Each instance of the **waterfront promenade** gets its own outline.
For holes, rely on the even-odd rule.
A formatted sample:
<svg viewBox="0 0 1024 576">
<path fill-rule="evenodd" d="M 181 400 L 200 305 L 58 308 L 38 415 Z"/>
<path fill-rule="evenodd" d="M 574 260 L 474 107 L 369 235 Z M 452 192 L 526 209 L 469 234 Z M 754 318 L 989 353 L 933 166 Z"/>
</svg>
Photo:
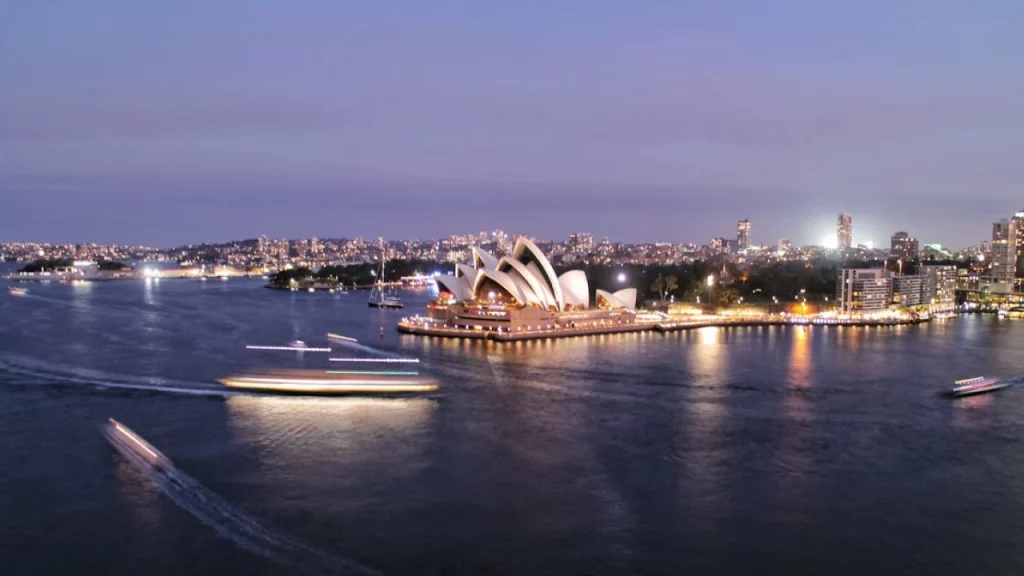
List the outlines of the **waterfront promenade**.
<svg viewBox="0 0 1024 576">
<path fill-rule="evenodd" d="M 719 315 L 677 319 L 663 315 L 659 318 L 646 318 L 622 324 L 606 324 L 596 323 L 585 326 L 525 329 L 517 332 L 494 330 L 458 328 L 441 324 L 420 316 L 404 318 L 397 323 L 398 332 L 415 335 L 490 340 L 505 342 L 541 339 L 566 338 L 593 335 L 655 331 L 663 333 L 709 327 L 807 326 L 891 326 L 917 324 L 929 321 L 929 318 L 899 317 L 877 318 L 849 318 L 770 315 L 766 316 L 733 316 Z"/>
</svg>

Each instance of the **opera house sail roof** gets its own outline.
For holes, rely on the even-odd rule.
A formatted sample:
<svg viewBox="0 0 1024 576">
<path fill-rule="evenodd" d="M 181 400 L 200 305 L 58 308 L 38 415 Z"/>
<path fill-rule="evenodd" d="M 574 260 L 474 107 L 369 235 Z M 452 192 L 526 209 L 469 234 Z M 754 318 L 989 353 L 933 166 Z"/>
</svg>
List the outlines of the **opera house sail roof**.
<svg viewBox="0 0 1024 576">
<path fill-rule="evenodd" d="M 436 277 L 440 291 L 449 293 L 454 302 L 489 302 L 521 307 L 533 307 L 558 313 L 591 308 L 590 289 L 585 273 L 579 270 L 570 270 L 558 276 L 547 258 L 530 239 L 518 238 L 510 255 L 499 259 L 484 250 L 474 247 L 472 265 L 457 264 L 454 275 Z M 635 311 L 637 293 L 635 287 L 612 293 L 597 289 L 593 305 L 597 307 Z"/>
</svg>

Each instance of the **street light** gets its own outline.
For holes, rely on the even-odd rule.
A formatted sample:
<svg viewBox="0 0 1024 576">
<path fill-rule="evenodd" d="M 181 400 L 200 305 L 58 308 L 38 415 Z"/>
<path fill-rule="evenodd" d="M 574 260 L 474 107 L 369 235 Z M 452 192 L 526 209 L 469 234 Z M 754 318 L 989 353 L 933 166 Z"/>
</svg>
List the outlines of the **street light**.
<svg viewBox="0 0 1024 576">
<path fill-rule="evenodd" d="M 617 282 L 621 284 L 626 282 L 627 278 L 626 274 L 623 272 L 619 272 L 617 276 Z"/>
<path fill-rule="evenodd" d="M 709 293 L 708 302 L 709 306 L 714 306 L 713 293 L 713 288 L 715 280 L 713 275 L 709 274 L 706 279 L 706 283 L 709 289 Z"/>
</svg>

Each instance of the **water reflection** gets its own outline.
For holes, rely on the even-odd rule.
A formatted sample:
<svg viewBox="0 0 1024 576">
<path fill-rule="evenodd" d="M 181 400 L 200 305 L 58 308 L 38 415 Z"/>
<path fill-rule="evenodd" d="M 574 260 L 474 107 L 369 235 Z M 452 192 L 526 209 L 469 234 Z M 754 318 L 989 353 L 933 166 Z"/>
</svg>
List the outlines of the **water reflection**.
<svg viewBox="0 0 1024 576">
<path fill-rule="evenodd" d="M 789 373 L 789 387 L 802 389 L 810 387 L 811 358 L 810 349 L 810 328 L 798 326 L 793 328 L 793 338 L 790 352 Z"/>
<path fill-rule="evenodd" d="M 725 349 L 725 343 L 719 340 L 724 336 L 725 329 L 717 327 L 705 327 L 696 330 L 695 335 L 698 345 L 694 346 L 688 346 L 690 353 L 690 359 L 694 369 L 693 371 L 698 378 L 696 384 L 703 386 L 712 386 L 721 384 L 724 378 Z"/>
<path fill-rule="evenodd" d="M 156 535 L 161 529 L 165 503 L 162 499 L 163 494 L 158 487 L 125 459 L 112 454 L 112 461 L 114 474 L 117 480 L 118 496 L 137 527 L 145 530 L 147 534 Z"/>
<path fill-rule="evenodd" d="M 985 428 L 992 425 L 992 417 L 991 410 L 1000 393 L 994 392 L 952 399 L 951 403 L 953 412 L 953 424 L 955 428 L 964 430 Z"/>
<path fill-rule="evenodd" d="M 315 398 L 252 397 L 238 396 L 227 399 L 228 421 L 239 441 L 257 448 L 261 464 L 271 473 L 290 477 L 321 478 L 335 476 L 335 480 L 346 478 L 341 484 L 352 484 L 386 478 L 388 482 L 413 473 L 422 466 L 432 437 L 431 430 L 437 409 L 437 402 L 429 399 Z"/>
</svg>

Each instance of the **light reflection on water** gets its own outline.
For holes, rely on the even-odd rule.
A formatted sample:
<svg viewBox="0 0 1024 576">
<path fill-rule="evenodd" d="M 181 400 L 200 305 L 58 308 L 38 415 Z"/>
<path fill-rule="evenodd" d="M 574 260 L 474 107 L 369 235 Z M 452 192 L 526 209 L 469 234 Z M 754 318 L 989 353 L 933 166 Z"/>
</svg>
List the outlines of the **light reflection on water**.
<svg viewBox="0 0 1024 576">
<path fill-rule="evenodd" d="M 703 386 L 715 386 L 723 383 L 725 376 L 724 372 L 725 368 L 724 363 L 725 357 L 724 344 L 721 340 L 724 336 L 725 329 L 716 327 L 706 327 L 695 330 L 696 342 L 687 337 L 690 353 L 690 359 L 695 368 L 694 373 L 698 378 L 695 384 Z"/>
<path fill-rule="evenodd" d="M 414 475 L 425 463 L 425 456 L 433 436 L 432 429 L 438 406 L 436 401 L 430 399 L 318 398 L 255 396 L 237 396 L 226 399 L 228 424 L 239 442 L 257 447 L 262 463 L 270 473 L 298 477 L 316 478 L 334 472 L 341 478 L 348 477 L 353 484 L 361 481 L 343 471 L 360 468 L 362 480 L 387 476 L 392 481 L 404 476 Z"/>
<path fill-rule="evenodd" d="M 133 520 L 133 528 L 141 529 L 150 537 L 158 537 L 167 504 L 160 489 L 126 460 L 116 455 L 111 451 L 113 472 L 117 482 L 117 494 L 123 509 Z"/>
<path fill-rule="evenodd" d="M 790 351 L 789 374 L 789 383 L 792 388 L 802 389 L 811 387 L 810 376 L 811 370 L 810 333 L 811 329 L 801 326 L 793 328 L 792 346 Z"/>
</svg>

